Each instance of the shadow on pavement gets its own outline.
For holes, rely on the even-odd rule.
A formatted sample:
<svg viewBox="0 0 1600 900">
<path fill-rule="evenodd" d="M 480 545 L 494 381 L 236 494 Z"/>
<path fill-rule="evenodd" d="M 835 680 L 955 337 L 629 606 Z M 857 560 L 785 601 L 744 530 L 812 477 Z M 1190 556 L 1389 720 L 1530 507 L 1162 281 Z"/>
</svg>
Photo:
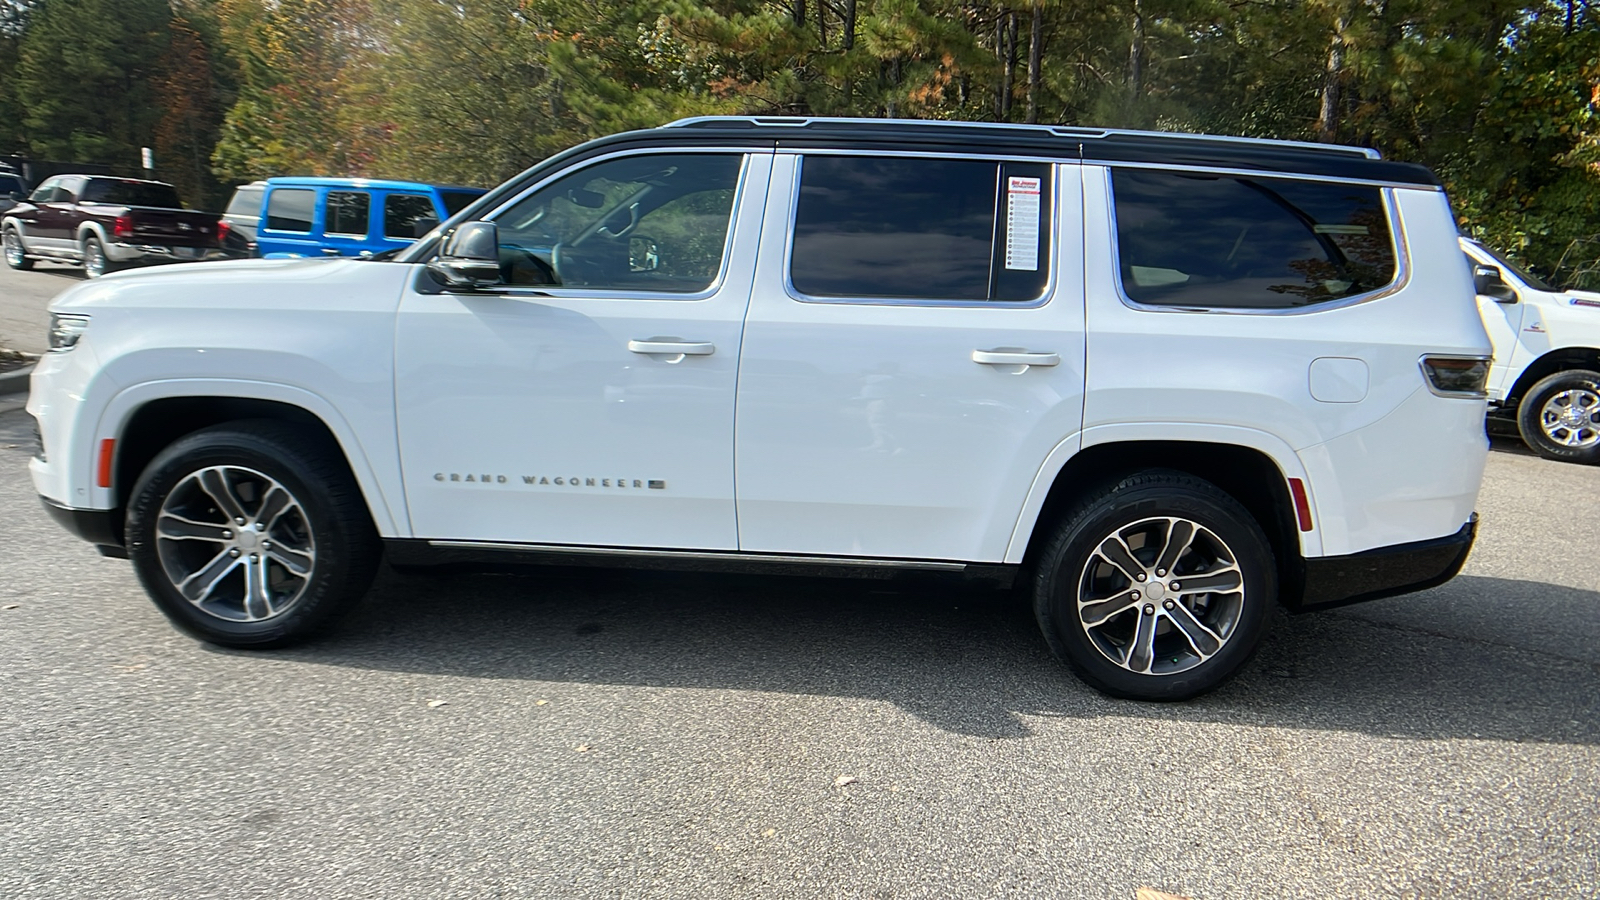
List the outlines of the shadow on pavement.
<svg viewBox="0 0 1600 900">
<path fill-rule="evenodd" d="M 1126 717 L 1353 732 L 1413 739 L 1458 738 L 1600 744 L 1600 594 L 1540 583 L 1466 577 L 1424 594 L 1307 616 L 1280 617 L 1261 652 L 1238 679 L 1213 694 L 1185 704 L 1160 705 L 1111 700 L 1084 686 L 1048 654 L 1025 601 L 1012 594 L 813 580 L 578 570 L 509 575 L 403 576 L 384 571 L 369 601 L 332 637 L 281 655 L 308 663 L 393 671 L 494 679 L 764 691 L 887 701 L 951 733 L 997 738 L 1026 737 L 1029 717 Z"/>
</svg>

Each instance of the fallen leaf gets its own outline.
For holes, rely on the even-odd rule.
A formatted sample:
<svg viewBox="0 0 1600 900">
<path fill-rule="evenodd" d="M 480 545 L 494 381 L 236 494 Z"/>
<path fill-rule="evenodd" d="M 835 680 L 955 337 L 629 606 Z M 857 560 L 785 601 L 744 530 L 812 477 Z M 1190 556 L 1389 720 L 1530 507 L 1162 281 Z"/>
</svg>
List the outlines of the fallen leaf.
<svg viewBox="0 0 1600 900">
<path fill-rule="evenodd" d="M 580 745 L 574 749 L 581 753 L 586 753 L 591 751 L 591 748 L 587 745 Z"/>
<path fill-rule="evenodd" d="M 834 783 L 836 787 L 842 787 L 857 782 L 859 778 L 849 775 L 841 775 L 836 778 Z"/>
<path fill-rule="evenodd" d="M 426 701 L 429 708 L 436 708 L 447 704 L 448 701 L 443 699 L 429 699 Z"/>
<path fill-rule="evenodd" d="M 536 706 L 540 706 L 547 705 L 549 701 L 547 700 L 541 699 L 536 701 Z"/>
<path fill-rule="evenodd" d="M 762 832 L 762 836 L 769 838 L 775 836 L 778 831 L 774 828 L 768 828 Z"/>
<path fill-rule="evenodd" d="M 7 604 L 0 608 L 6 610 L 11 610 L 19 608 L 21 604 Z"/>
</svg>

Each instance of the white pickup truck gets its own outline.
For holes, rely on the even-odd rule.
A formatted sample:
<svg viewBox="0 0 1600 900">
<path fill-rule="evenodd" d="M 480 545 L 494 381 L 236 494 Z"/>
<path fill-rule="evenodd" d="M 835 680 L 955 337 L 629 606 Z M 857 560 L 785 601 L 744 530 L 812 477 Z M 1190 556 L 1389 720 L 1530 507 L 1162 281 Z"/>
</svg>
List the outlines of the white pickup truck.
<svg viewBox="0 0 1600 900">
<path fill-rule="evenodd" d="M 1495 349 L 1488 387 L 1491 424 L 1514 424 L 1528 446 L 1543 457 L 1581 463 L 1600 463 L 1600 293 L 1557 290 L 1478 242 L 1463 237 L 1461 244 L 1472 264 L 1480 314 Z"/>
</svg>

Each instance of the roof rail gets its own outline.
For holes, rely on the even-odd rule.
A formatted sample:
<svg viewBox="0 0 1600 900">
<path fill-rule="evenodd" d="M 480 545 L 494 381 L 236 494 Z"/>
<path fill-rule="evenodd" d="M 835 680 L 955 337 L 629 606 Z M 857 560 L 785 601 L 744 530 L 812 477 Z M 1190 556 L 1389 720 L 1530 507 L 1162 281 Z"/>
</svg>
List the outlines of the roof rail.
<svg viewBox="0 0 1600 900">
<path fill-rule="evenodd" d="M 847 124 L 856 125 L 935 127 L 959 127 L 1027 130 L 1077 140 L 1132 139 L 1235 143 L 1233 144 L 1291 148 L 1302 151 L 1362 156 L 1369 159 L 1381 159 L 1381 154 L 1374 149 L 1310 142 L 1177 132 L 1149 131 L 1070 126 L 1060 126 L 939 120 L 790 116 L 698 116 L 676 120 L 660 127 L 667 128 L 688 128 L 735 124 L 755 127 L 794 128 Z"/>
</svg>

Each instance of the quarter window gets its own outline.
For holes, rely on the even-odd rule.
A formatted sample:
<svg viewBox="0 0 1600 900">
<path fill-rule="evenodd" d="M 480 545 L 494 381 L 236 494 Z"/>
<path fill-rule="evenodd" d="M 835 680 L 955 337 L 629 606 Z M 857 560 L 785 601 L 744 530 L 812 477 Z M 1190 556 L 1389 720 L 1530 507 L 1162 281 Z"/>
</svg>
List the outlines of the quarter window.
<svg viewBox="0 0 1600 900">
<path fill-rule="evenodd" d="M 794 228 L 790 276 L 796 291 L 812 297 L 916 299 L 967 301 L 1025 301 L 1040 298 L 1048 280 L 1050 239 L 1050 167 L 1046 164 L 983 161 L 814 155 L 804 158 Z"/>
<path fill-rule="evenodd" d="M 368 233 L 370 209 L 370 194 L 363 192 L 330 191 L 327 196 L 327 203 L 324 233 L 328 234 L 359 237 L 365 237 Z"/>
<path fill-rule="evenodd" d="M 267 207 L 267 229 L 290 232 L 307 233 L 311 231 L 315 192 L 308 189 L 276 189 L 269 193 Z"/>
<path fill-rule="evenodd" d="M 1180 173 L 1117 168 L 1112 173 L 1121 284 L 1128 298 L 1147 305 L 1269 309 L 1307 307 L 1377 290 L 1396 278 L 1396 259 L 1381 188 L 1290 179 Z"/>
<path fill-rule="evenodd" d="M 420 220 L 433 220 L 437 225 L 437 214 L 429 197 L 420 195 L 404 194 L 389 194 L 384 201 L 384 235 L 388 238 L 409 240 L 418 236 L 416 226 Z"/>
<path fill-rule="evenodd" d="M 709 289 L 721 269 L 743 157 L 729 154 L 663 154 L 624 157 L 603 162 L 559 179 L 523 199 L 497 218 L 503 271 L 508 283 L 649 292 L 694 293 Z"/>
</svg>

